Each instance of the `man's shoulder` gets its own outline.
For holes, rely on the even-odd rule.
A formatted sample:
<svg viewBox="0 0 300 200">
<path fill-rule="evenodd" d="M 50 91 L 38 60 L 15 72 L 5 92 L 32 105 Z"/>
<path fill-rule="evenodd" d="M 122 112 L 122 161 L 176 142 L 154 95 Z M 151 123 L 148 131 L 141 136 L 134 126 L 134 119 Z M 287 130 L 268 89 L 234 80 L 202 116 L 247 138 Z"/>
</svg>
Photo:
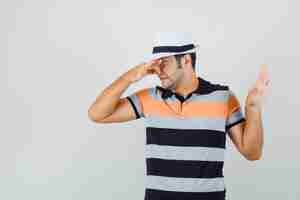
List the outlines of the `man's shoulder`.
<svg viewBox="0 0 300 200">
<path fill-rule="evenodd" d="M 141 99 L 144 99 L 150 96 L 154 93 L 155 89 L 155 87 L 144 87 L 146 88 L 142 88 L 137 90 L 133 93 L 132 92 L 132 96 L 137 96 Z"/>
<path fill-rule="evenodd" d="M 212 80 L 202 78 L 202 81 L 203 79 L 205 84 L 204 85 L 207 89 L 211 91 L 222 90 L 229 90 L 229 88 L 228 84 L 219 82 Z"/>
<path fill-rule="evenodd" d="M 155 90 L 155 87 L 143 87 L 145 88 L 141 88 L 137 90 L 136 89 L 136 93 L 141 93 L 139 94 L 143 93 L 147 93 L 152 91 Z"/>
</svg>

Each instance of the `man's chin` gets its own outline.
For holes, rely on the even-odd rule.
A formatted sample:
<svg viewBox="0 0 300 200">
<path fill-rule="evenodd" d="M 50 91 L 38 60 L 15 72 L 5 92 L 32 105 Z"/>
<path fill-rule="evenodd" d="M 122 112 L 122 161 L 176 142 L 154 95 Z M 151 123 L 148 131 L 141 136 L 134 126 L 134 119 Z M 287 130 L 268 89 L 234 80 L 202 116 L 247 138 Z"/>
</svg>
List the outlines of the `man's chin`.
<svg viewBox="0 0 300 200">
<path fill-rule="evenodd" d="M 172 88 L 173 84 L 170 82 L 168 81 L 164 82 L 166 81 L 161 81 L 161 86 L 166 89 L 168 89 Z"/>
</svg>

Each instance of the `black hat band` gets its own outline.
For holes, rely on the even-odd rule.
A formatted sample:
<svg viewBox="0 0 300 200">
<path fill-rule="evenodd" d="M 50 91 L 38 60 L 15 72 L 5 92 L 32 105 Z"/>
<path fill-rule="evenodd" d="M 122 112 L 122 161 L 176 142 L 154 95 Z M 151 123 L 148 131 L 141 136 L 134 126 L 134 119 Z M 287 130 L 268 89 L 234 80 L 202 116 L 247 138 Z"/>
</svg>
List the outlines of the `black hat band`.
<svg viewBox="0 0 300 200">
<path fill-rule="evenodd" d="M 175 53 L 187 51 L 192 49 L 196 46 L 193 44 L 188 44 L 190 45 L 176 46 L 158 46 L 153 48 L 152 54 L 160 53 L 165 52 Z"/>
</svg>

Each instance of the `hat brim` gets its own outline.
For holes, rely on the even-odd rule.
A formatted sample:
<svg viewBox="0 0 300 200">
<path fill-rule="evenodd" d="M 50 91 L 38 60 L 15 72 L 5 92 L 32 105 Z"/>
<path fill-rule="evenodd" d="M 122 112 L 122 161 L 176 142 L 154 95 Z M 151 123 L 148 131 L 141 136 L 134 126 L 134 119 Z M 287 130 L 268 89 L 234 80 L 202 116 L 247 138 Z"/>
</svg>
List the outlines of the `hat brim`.
<svg viewBox="0 0 300 200">
<path fill-rule="evenodd" d="M 150 61 L 165 57 L 171 56 L 174 55 L 183 54 L 196 52 L 196 51 L 199 47 L 199 46 L 197 43 L 194 48 L 187 51 L 181 52 L 176 52 L 172 53 L 166 52 L 168 53 L 163 53 L 151 54 L 144 59 L 144 62 L 150 62 Z"/>
</svg>

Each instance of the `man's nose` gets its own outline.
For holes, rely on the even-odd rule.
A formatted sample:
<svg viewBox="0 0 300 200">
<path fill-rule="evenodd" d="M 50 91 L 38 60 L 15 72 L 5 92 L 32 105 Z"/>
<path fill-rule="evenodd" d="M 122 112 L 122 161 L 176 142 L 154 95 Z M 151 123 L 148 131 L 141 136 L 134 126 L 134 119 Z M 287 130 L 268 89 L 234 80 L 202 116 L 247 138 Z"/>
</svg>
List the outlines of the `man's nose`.
<svg viewBox="0 0 300 200">
<path fill-rule="evenodd" d="M 162 62 L 159 66 L 160 72 L 163 72 L 165 67 L 165 64 L 163 63 Z"/>
</svg>

